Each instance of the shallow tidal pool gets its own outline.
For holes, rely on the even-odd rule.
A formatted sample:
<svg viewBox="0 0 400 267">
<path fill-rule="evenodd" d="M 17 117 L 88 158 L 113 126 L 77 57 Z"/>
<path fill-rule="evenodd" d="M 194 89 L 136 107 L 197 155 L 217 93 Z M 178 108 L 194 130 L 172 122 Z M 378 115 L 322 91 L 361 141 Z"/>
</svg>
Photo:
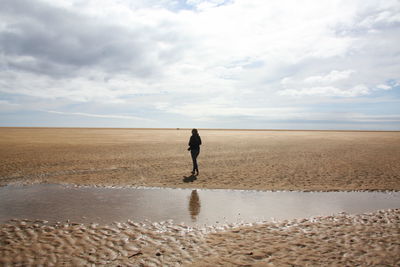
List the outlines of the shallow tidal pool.
<svg viewBox="0 0 400 267">
<path fill-rule="evenodd" d="M 64 185 L 42 184 L 19 186 L 6 186 L 0 188 L 0 224 L 12 219 L 45 220 L 50 222 L 67 221 L 78 223 L 108 223 L 131 220 L 137 222 L 149 221 L 154 222 L 172 220 L 176 223 L 184 223 L 188 225 L 216 225 L 226 223 L 247 223 L 331 215 L 343 212 L 354 214 L 377 211 L 381 209 L 400 208 L 400 192 L 307 192 L 231 190 L 144 188 L 83 187 Z"/>
</svg>

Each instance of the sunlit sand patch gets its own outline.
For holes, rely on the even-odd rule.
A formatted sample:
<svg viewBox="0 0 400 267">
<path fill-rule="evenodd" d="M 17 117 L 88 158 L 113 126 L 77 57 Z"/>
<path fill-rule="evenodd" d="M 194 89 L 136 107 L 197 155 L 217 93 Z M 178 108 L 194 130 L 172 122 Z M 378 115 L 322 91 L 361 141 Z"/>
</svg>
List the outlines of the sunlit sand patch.
<svg viewBox="0 0 400 267">
<path fill-rule="evenodd" d="M 203 144 L 199 159 L 200 175 L 196 181 L 186 183 L 183 178 L 188 176 L 191 169 L 191 160 L 186 147 L 191 131 L 136 129 L 92 129 L 0 128 L 0 157 L 3 161 L 0 165 L 0 186 L 16 183 L 64 183 L 86 185 L 115 185 L 185 188 L 221 188 L 230 189 L 336 191 L 365 190 L 400 190 L 400 163 L 400 132 L 348 132 L 322 131 L 263 131 L 201 130 Z"/>
</svg>

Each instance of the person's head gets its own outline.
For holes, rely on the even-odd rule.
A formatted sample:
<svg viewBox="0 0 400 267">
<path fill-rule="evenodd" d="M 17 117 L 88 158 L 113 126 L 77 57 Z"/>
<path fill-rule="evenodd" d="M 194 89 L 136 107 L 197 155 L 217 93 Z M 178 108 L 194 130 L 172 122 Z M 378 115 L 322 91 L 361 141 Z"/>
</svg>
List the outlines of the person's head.
<svg viewBox="0 0 400 267">
<path fill-rule="evenodd" d="M 198 130 L 196 129 L 192 129 L 192 135 L 198 135 Z"/>
</svg>

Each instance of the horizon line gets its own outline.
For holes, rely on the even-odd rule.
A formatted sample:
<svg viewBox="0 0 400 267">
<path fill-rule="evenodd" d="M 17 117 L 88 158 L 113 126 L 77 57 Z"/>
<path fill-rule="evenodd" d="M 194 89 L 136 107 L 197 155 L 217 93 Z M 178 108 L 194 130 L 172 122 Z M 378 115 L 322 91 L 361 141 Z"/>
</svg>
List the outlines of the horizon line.
<svg viewBox="0 0 400 267">
<path fill-rule="evenodd" d="M 287 129 L 258 129 L 242 128 L 244 129 L 236 128 L 195 128 L 203 131 L 214 131 L 212 130 L 219 131 L 294 131 L 308 131 L 313 132 L 311 131 L 320 132 L 400 132 L 400 130 L 368 130 L 346 129 Z M 161 127 L 154 128 L 136 127 L 88 127 L 66 126 L 61 127 L 59 126 L 50 127 L 52 126 L 0 126 L 0 128 L 10 128 L 33 129 L 93 129 L 93 130 L 97 129 L 101 130 L 102 129 L 129 130 L 191 130 L 194 128 L 168 127 L 163 128 Z"/>
</svg>

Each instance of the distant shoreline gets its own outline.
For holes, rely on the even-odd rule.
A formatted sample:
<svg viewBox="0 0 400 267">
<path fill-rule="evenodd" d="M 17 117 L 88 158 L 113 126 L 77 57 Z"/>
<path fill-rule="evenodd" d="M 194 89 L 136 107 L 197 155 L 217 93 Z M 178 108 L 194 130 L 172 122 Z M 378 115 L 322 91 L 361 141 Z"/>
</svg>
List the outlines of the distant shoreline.
<svg viewBox="0 0 400 267">
<path fill-rule="evenodd" d="M 196 128 L 202 131 L 255 131 L 278 132 L 400 132 L 400 130 L 341 130 L 339 129 L 335 130 L 313 129 L 312 130 L 308 129 L 244 129 L 222 128 Z M 97 130 L 190 130 L 193 128 L 132 128 L 126 128 L 104 127 L 43 127 L 37 126 L 39 127 L 21 126 L 0 126 L 0 128 L 15 129 L 85 129 L 92 130 L 90 129 Z"/>
</svg>

